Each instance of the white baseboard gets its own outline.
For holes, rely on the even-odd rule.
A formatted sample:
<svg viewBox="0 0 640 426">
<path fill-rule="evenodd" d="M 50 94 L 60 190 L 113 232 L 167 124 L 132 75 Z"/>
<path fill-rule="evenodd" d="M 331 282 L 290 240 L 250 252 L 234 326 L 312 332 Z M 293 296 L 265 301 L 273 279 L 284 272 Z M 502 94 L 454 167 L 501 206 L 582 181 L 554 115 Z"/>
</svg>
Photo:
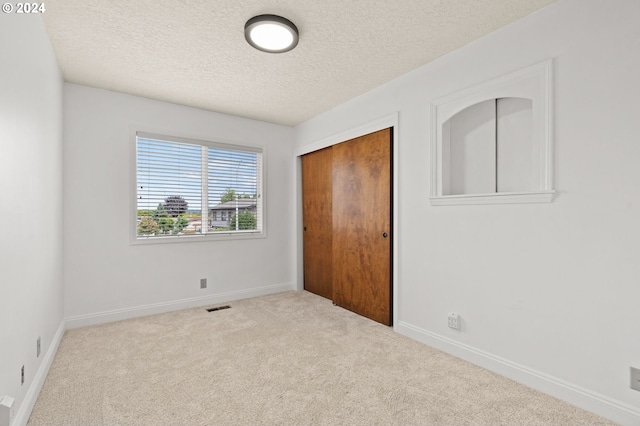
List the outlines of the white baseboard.
<svg viewBox="0 0 640 426">
<path fill-rule="evenodd" d="M 39 368 L 35 375 L 19 408 L 12 422 L 12 426 L 26 426 L 30 416 L 47 376 L 58 349 L 66 328 L 64 319 L 60 324 L 53 337 L 51 344 L 43 358 Z"/>
<path fill-rule="evenodd" d="M 285 283 L 248 289 L 209 295 L 191 298 L 158 303 L 89 314 L 69 317 L 65 319 L 67 329 L 71 329 L 140 317 L 144 316 L 164 313 L 178 310 L 191 308 L 255 297 L 287 291 L 296 290 L 294 283 Z"/>
<path fill-rule="evenodd" d="M 548 375 L 480 350 L 405 322 L 401 321 L 395 327 L 396 332 L 467 361 L 564 401 L 622 425 L 640 425 L 640 411 L 636 408 Z"/>
</svg>

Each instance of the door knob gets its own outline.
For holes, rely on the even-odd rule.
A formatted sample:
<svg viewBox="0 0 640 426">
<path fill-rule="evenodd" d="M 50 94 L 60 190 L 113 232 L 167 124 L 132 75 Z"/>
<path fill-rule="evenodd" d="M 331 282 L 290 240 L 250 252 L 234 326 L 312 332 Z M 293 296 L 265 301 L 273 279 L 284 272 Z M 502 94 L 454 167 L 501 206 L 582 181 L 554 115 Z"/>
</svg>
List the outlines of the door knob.
<svg viewBox="0 0 640 426">
<path fill-rule="evenodd" d="M 388 236 L 389 235 L 385 232 L 382 234 L 383 238 L 387 238 Z"/>
<path fill-rule="evenodd" d="M 303 229 L 306 233 L 307 230 L 307 227 L 305 227 L 307 226 L 303 227 Z"/>
</svg>

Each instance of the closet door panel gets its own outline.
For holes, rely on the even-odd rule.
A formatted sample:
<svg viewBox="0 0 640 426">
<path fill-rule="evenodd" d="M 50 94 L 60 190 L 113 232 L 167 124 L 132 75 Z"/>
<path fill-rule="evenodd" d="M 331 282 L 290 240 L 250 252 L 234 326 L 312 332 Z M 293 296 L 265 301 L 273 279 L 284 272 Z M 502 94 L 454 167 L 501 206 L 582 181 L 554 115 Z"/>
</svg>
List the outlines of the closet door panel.
<svg viewBox="0 0 640 426">
<path fill-rule="evenodd" d="M 391 128 L 380 131 L 333 146 L 333 181 L 332 186 L 333 224 L 333 301 L 337 305 L 384 324 L 391 325 L 392 315 L 391 251 L 392 247 L 391 192 L 392 185 L 391 163 Z"/>
<path fill-rule="evenodd" d="M 304 289 L 329 299 L 331 299 L 333 294 L 332 285 L 332 232 L 332 147 L 323 149 L 302 156 L 303 218 L 303 237 Z"/>
</svg>

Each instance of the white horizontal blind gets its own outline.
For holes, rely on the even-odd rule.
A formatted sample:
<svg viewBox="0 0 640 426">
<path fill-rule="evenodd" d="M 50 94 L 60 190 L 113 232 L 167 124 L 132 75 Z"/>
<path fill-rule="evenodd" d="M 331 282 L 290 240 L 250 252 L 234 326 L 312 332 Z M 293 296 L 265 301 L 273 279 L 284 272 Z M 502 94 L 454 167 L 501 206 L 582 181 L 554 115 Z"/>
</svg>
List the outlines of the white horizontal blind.
<svg viewBox="0 0 640 426">
<path fill-rule="evenodd" d="M 139 133 L 136 138 L 137 166 L 137 211 L 136 238 L 200 236 L 210 234 L 241 234 L 262 232 L 262 151 L 258 148 L 209 143 L 179 138 L 171 138 Z"/>
<path fill-rule="evenodd" d="M 262 229 L 258 219 L 261 214 L 261 197 L 258 179 L 261 159 L 259 153 L 227 150 L 208 148 L 208 197 L 211 225 L 214 232 L 227 231 L 256 231 Z"/>
</svg>

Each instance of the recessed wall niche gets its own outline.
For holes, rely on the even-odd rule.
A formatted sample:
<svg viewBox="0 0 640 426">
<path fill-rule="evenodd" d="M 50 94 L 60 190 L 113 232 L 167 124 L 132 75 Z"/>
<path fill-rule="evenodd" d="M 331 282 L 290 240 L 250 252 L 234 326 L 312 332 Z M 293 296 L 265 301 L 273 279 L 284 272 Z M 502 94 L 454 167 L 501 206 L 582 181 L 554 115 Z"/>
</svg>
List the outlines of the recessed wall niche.
<svg viewBox="0 0 640 426">
<path fill-rule="evenodd" d="M 436 100 L 432 101 L 431 170 L 431 205 L 518 203 L 551 202 L 555 192 L 552 187 L 552 152 L 551 109 L 552 105 L 551 84 L 552 61 L 549 60 Z"/>
</svg>

